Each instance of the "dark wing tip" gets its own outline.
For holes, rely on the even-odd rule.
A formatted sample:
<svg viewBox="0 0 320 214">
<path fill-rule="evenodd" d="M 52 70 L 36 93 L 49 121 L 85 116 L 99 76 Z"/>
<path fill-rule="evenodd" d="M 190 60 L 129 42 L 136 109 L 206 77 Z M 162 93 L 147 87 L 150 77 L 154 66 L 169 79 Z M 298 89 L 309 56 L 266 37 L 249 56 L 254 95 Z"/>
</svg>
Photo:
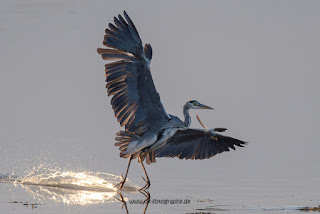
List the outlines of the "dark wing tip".
<svg viewBox="0 0 320 214">
<path fill-rule="evenodd" d="M 243 146 L 249 144 L 249 142 L 246 142 L 242 141 L 241 143 L 241 147 L 245 147 Z"/>
<path fill-rule="evenodd" d="M 150 60 L 152 59 L 152 48 L 150 44 L 145 44 L 144 49 L 144 54 L 147 59 Z"/>
<path fill-rule="evenodd" d="M 217 132 L 224 132 L 228 129 L 226 128 L 215 128 L 214 131 Z"/>
<path fill-rule="evenodd" d="M 130 20 L 131 22 L 131 19 L 125 10 L 123 12 L 124 16 L 127 20 L 128 22 Z"/>
<path fill-rule="evenodd" d="M 110 23 L 109 22 L 108 27 L 105 31 L 106 34 L 104 40 L 103 44 L 109 48 L 111 48 L 134 54 L 136 56 L 141 56 L 143 52 L 143 48 L 141 40 L 137 30 L 136 29 L 132 21 L 129 17 L 125 11 L 124 10 L 124 15 L 117 15 L 119 16 L 113 18 L 114 23 Z M 125 20 L 122 16 L 123 16 L 127 19 Z"/>
</svg>

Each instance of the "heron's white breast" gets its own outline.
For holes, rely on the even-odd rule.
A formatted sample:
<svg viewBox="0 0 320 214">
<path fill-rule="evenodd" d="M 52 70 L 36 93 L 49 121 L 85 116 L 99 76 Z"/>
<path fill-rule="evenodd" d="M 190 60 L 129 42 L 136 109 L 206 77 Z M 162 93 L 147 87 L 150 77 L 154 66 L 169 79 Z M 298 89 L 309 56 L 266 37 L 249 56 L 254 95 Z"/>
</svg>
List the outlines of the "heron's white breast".
<svg viewBox="0 0 320 214">
<path fill-rule="evenodd" d="M 164 145 L 167 141 L 169 139 L 180 129 L 178 128 L 170 128 L 166 129 L 162 134 L 162 137 L 159 139 L 158 140 L 156 143 L 152 145 L 150 149 L 156 149 Z"/>
<path fill-rule="evenodd" d="M 157 136 L 155 135 L 148 135 L 150 136 L 145 136 L 135 141 L 132 141 L 129 145 L 127 149 L 128 153 L 131 154 L 141 150 L 155 143 L 157 139 Z"/>
</svg>

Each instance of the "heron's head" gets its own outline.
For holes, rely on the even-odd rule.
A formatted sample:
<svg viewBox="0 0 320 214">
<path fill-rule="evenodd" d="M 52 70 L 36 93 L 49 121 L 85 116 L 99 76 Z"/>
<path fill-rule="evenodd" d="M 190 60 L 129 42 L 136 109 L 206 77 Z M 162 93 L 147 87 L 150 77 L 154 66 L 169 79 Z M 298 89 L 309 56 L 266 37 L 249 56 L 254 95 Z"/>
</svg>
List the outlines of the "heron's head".
<svg viewBox="0 0 320 214">
<path fill-rule="evenodd" d="M 186 104 L 188 108 L 193 109 L 210 109 L 212 110 L 215 109 L 206 105 L 204 105 L 195 100 L 191 100 L 186 103 Z"/>
</svg>

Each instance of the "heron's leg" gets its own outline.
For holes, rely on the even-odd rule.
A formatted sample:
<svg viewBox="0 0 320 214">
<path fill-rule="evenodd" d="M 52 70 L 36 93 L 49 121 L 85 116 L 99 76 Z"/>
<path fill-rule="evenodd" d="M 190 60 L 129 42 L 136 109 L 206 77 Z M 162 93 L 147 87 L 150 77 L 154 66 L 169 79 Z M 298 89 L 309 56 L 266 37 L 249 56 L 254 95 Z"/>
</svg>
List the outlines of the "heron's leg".
<svg viewBox="0 0 320 214">
<path fill-rule="evenodd" d="M 139 156 L 139 162 L 140 162 L 146 176 L 146 180 L 143 176 L 142 178 L 146 183 L 146 185 L 139 190 L 145 190 L 149 188 L 151 183 L 150 184 L 150 180 L 143 164 L 143 162 Z"/>
<path fill-rule="evenodd" d="M 124 206 L 125 207 L 126 213 L 129 214 L 126 202 L 123 197 L 121 193 L 122 192 L 117 191 L 118 195 L 119 195 L 120 199 L 114 196 L 113 197 L 117 200 L 122 202 L 122 204 L 121 208 L 122 210 Z"/>
<path fill-rule="evenodd" d="M 198 121 L 203 127 L 203 128 L 208 129 L 203 123 L 198 115 L 198 113 L 196 116 Z"/>
<path fill-rule="evenodd" d="M 150 192 L 149 194 L 148 190 L 140 190 L 138 191 L 146 197 L 146 198 L 143 202 L 142 204 L 146 204 L 145 207 L 143 214 L 145 214 L 148 206 L 150 202 Z"/>
<path fill-rule="evenodd" d="M 139 190 L 139 192 L 143 194 L 146 198 L 143 202 L 143 204 L 146 204 L 145 207 L 143 214 L 145 214 L 147 209 L 150 202 L 150 192 L 149 194 L 148 190 Z"/>
<path fill-rule="evenodd" d="M 124 178 L 122 174 L 121 176 L 123 180 L 123 181 L 114 186 L 114 188 L 115 188 L 120 185 L 119 189 L 117 190 L 121 190 L 126 181 L 130 165 L 131 161 L 133 156 L 131 155 L 130 155 L 128 164 L 125 176 Z"/>
<path fill-rule="evenodd" d="M 215 128 L 214 131 L 217 132 L 224 132 L 228 129 L 224 128 Z M 204 127 L 202 128 L 208 129 L 203 123 L 199 117 L 198 114 L 196 116 L 198 120 L 198 122 Z"/>
</svg>

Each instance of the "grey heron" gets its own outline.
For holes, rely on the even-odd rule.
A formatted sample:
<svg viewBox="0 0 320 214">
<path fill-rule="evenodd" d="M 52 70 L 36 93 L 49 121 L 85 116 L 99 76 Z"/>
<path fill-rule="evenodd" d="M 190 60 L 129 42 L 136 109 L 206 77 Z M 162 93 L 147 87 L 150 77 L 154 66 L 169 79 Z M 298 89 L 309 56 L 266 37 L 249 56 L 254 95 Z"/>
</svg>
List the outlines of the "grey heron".
<svg viewBox="0 0 320 214">
<path fill-rule="evenodd" d="M 120 190 L 126 181 L 131 161 L 136 158 L 143 168 L 146 178 L 146 185 L 140 189 L 147 189 L 150 185 L 150 180 L 143 164 L 144 159 L 149 164 L 156 162 L 156 157 L 176 157 L 182 159 L 207 159 L 230 149 L 235 150 L 235 146 L 243 147 L 246 142 L 222 135 L 217 133 L 227 130 L 223 128 L 211 129 L 200 129 L 190 128 L 191 120 L 189 109 L 214 109 L 195 100 L 188 101 L 183 107 L 184 121 L 173 115 L 167 114 L 160 100 L 160 97 L 156 90 L 150 71 L 150 64 L 152 57 L 152 49 L 150 44 L 143 45 L 141 39 L 135 26 L 126 12 L 124 10 L 124 18 L 120 15 L 114 18 L 114 24 L 110 23 L 105 31 L 105 35 L 103 43 L 108 49 L 98 48 L 97 50 L 104 60 L 110 60 L 114 61 L 105 65 L 105 70 L 108 96 L 112 96 L 111 103 L 115 116 L 122 127 L 126 129 L 117 133 L 115 146 L 119 146 L 120 153 L 120 157 L 129 158 L 127 169 L 122 181 L 118 185 Z"/>
</svg>

